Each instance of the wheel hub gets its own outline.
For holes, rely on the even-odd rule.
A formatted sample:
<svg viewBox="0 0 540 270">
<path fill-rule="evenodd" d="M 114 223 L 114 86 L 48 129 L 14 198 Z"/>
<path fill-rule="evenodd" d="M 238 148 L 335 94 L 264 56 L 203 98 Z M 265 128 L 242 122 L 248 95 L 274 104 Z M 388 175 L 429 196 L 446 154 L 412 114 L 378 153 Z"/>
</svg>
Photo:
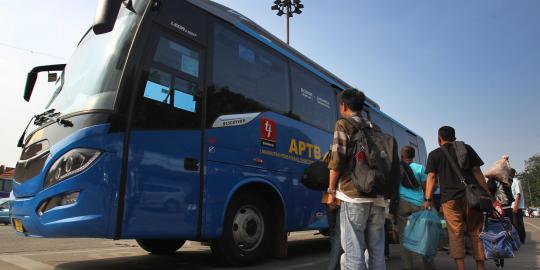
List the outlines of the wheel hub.
<svg viewBox="0 0 540 270">
<path fill-rule="evenodd" d="M 264 220 L 260 211 L 256 207 L 250 206 L 242 206 L 237 212 L 234 216 L 232 230 L 233 228 L 233 238 L 236 244 L 241 250 L 246 251 L 251 251 L 257 248 L 260 244 L 262 240 L 264 233 Z"/>
</svg>

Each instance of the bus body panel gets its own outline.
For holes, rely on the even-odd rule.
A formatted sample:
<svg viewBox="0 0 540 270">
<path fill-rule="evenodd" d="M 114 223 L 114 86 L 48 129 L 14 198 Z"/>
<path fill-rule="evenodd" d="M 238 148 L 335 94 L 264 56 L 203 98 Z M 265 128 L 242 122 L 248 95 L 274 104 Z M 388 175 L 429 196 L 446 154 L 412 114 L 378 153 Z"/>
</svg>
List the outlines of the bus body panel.
<svg viewBox="0 0 540 270">
<path fill-rule="evenodd" d="M 323 228 L 327 226 L 324 206 L 320 203 L 323 192 L 319 191 L 308 190 L 300 182 L 304 169 L 312 162 L 321 158 L 327 150 L 332 137 L 331 133 L 313 127 L 273 112 L 265 112 L 244 125 L 211 129 L 207 129 L 208 147 L 208 159 L 205 189 L 205 214 L 204 231 L 206 237 L 219 236 L 227 207 L 231 198 L 240 186 L 253 182 L 260 181 L 265 182 L 279 191 L 284 201 L 287 231 L 294 231 Z M 267 122 L 273 123 L 269 126 L 273 130 L 274 142 L 265 142 L 265 130 Z"/>
<path fill-rule="evenodd" d="M 287 210 L 289 206 L 285 200 L 283 191 L 287 188 L 287 184 L 284 183 L 288 177 L 285 173 L 275 172 L 270 172 L 266 170 L 249 167 L 241 167 L 237 165 L 209 161 L 207 164 L 206 188 L 205 193 L 202 238 L 207 239 L 219 238 L 222 235 L 223 225 L 228 206 L 234 195 L 241 189 L 250 185 L 257 184 L 258 186 L 263 185 L 270 188 L 280 197 L 282 205 Z M 272 209 L 278 209 L 279 205 L 272 205 Z M 254 196 L 261 196 L 260 195 L 255 192 Z M 284 217 L 287 218 L 287 213 Z"/>
<path fill-rule="evenodd" d="M 197 231 L 199 188 L 200 175 L 198 169 L 191 170 L 184 168 L 188 157 L 200 161 L 200 131 L 183 130 L 179 131 L 135 131 L 131 133 L 125 202 L 125 209 L 122 238 L 165 238 L 169 237 L 189 239 L 196 237 Z"/>
<path fill-rule="evenodd" d="M 50 155 L 41 174 L 34 181 L 40 182 L 39 191 L 35 193 L 34 185 L 29 186 L 32 190 L 33 195 L 28 197 L 18 197 L 10 203 L 12 218 L 22 220 L 25 231 L 25 235 L 34 236 L 61 237 L 91 237 L 112 238 L 115 218 L 116 201 L 122 156 L 123 133 L 108 133 L 110 124 L 102 124 L 81 129 L 59 141 L 50 147 Z M 102 154 L 84 171 L 49 187 L 43 188 L 44 180 L 50 168 L 55 161 L 68 151 L 77 148 L 90 148 L 102 150 Z M 54 207 L 40 215 L 37 210 L 44 202 L 52 198 L 67 194 L 73 192 L 81 192 L 74 204 Z M 21 184 L 17 183 L 16 190 L 24 192 L 27 188 L 27 182 Z"/>
</svg>

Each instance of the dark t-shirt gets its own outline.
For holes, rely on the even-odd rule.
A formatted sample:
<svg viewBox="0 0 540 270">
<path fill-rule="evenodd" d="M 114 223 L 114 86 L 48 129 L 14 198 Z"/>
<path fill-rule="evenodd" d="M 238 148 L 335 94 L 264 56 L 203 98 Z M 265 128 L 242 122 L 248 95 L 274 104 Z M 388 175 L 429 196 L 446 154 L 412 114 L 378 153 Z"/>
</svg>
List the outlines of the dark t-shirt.
<svg viewBox="0 0 540 270">
<path fill-rule="evenodd" d="M 438 176 L 441 193 L 441 203 L 462 198 L 465 193 L 465 185 L 462 183 L 454 172 L 442 149 L 438 148 L 429 153 L 426 169 L 426 173 L 436 173 Z M 484 163 L 472 147 L 466 144 L 465 146 L 467 150 L 469 165 L 470 165 L 468 169 L 462 169 L 461 172 L 466 181 L 471 184 L 477 184 L 471 169 L 473 167 L 481 167 Z M 446 147 L 452 157 L 457 162 L 455 150 L 452 144 L 448 143 L 441 147 Z"/>
</svg>

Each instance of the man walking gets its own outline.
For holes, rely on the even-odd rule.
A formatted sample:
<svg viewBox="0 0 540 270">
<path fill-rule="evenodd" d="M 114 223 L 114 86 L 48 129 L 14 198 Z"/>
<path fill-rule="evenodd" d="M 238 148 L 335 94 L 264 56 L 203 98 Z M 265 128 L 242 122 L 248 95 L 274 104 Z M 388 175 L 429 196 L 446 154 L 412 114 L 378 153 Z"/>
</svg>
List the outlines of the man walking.
<svg viewBox="0 0 540 270">
<path fill-rule="evenodd" d="M 337 198 L 341 201 L 340 218 L 341 240 L 344 252 L 341 258 L 341 270 L 362 270 L 366 269 L 381 270 L 386 270 L 384 254 L 385 236 L 384 226 L 385 222 L 385 201 L 382 196 L 372 197 L 365 197 L 360 194 L 352 181 L 350 164 L 353 157 L 348 157 L 347 150 L 351 136 L 356 129 L 350 121 L 354 121 L 359 124 L 366 124 L 366 120 L 361 118 L 361 113 L 365 99 L 364 94 L 356 89 L 348 89 L 339 93 L 338 98 L 339 110 L 342 118 L 336 122 L 333 143 L 331 149 L 332 153 L 328 168 L 330 169 L 330 179 L 328 193 L 331 202 Z M 367 263 L 364 254 L 366 248 L 369 254 Z"/>
<path fill-rule="evenodd" d="M 428 176 L 427 186 L 424 206 L 432 205 L 432 194 L 435 188 L 438 178 L 441 191 L 441 202 L 444 215 L 448 228 L 450 247 L 450 254 L 459 270 L 465 270 L 465 234 L 469 237 L 472 243 L 473 255 L 476 261 L 476 268 L 480 270 L 486 269 L 484 263 L 486 258 L 483 245 L 479 237 L 482 228 L 483 220 L 483 214 L 469 207 L 465 198 L 465 185 L 461 183 L 458 176 L 453 170 L 450 162 L 445 153 L 446 150 L 452 159 L 461 166 L 460 170 L 467 183 L 477 185 L 489 192 L 484 176 L 480 168 L 484 163 L 471 146 L 460 142 L 456 142 L 455 131 L 452 127 L 444 126 L 439 129 L 438 134 L 438 143 L 441 147 L 434 150 L 429 154 L 426 169 Z M 461 153 L 459 161 L 457 153 Z"/>
<path fill-rule="evenodd" d="M 519 179 L 515 178 L 516 171 L 512 167 L 511 171 L 510 178 L 513 181 L 511 185 L 512 193 L 515 199 L 512 205 L 513 219 L 513 224 L 518 231 L 519 236 L 522 243 L 526 242 L 525 241 L 525 231 L 523 218 L 523 214 L 525 207 L 525 200 L 523 195 L 523 191 L 521 183 Z"/>
<path fill-rule="evenodd" d="M 413 213 L 421 210 L 424 198 L 424 191 L 427 179 L 424 166 L 413 162 L 415 155 L 415 149 L 409 146 L 406 146 L 401 149 L 402 171 L 402 180 L 399 189 L 399 200 L 397 214 L 397 219 L 400 241 L 401 245 L 400 246 L 401 266 L 403 270 L 413 270 L 413 253 L 405 248 L 403 245 L 403 236 L 405 227 L 409 216 Z M 430 270 L 434 269 L 433 261 L 429 262 L 423 257 L 422 257 L 425 270 Z"/>
</svg>

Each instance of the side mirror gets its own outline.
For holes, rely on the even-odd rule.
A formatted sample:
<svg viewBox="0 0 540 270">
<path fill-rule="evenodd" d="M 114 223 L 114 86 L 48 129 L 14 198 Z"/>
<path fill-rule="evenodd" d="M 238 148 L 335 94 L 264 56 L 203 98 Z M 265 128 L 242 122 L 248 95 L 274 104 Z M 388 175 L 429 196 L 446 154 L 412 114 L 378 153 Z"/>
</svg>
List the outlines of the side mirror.
<svg viewBox="0 0 540 270">
<path fill-rule="evenodd" d="M 25 87 L 24 96 L 24 100 L 29 101 L 33 91 L 38 75 L 38 73 L 32 70 L 28 73 Z"/>
<path fill-rule="evenodd" d="M 115 23 L 117 17 L 123 0 L 100 0 L 99 2 L 94 21 L 93 30 L 96 35 L 107 33 L 113 30 Z"/>
<path fill-rule="evenodd" d="M 24 92 L 24 96 L 23 96 L 26 101 L 29 101 L 33 91 L 36 81 L 37 81 L 38 73 L 48 71 L 63 71 L 66 65 L 64 64 L 57 64 L 59 65 L 55 65 L 41 66 L 35 67 L 28 73 Z"/>
</svg>

